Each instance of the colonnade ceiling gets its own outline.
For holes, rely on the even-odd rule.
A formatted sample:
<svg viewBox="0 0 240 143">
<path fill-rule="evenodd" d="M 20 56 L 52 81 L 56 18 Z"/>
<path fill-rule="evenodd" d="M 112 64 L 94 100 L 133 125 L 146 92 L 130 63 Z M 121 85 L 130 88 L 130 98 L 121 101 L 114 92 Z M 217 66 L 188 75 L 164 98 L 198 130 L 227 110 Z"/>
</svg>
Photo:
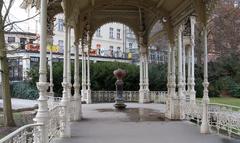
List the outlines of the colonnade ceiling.
<svg viewBox="0 0 240 143">
<path fill-rule="evenodd" d="M 166 19 L 168 27 L 164 28 L 168 34 L 172 31 L 174 31 L 173 28 L 180 24 L 186 17 L 193 14 L 196 10 L 199 14 L 204 13 L 200 10 L 205 10 L 203 4 L 204 6 L 206 0 L 49 0 L 48 9 L 48 15 L 53 16 L 59 13 L 64 12 L 65 16 L 65 23 L 73 27 L 75 31 L 76 37 L 80 38 L 84 35 L 84 31 L 90 30 L 93 34 L 94 31 L 101 26 L 106 23 L 113 22 L 119 22 L 124 24 L 130 27 L 135 33 L 138 38 L 138 32 L 142 32 L 145 44 L 147 44 L 151 30 L 153 26 L 156 22 L 160 20 Z M 40 0 L 24 0 L 25 4 L 33 2 L 38 5 Z M 204 16 L 200 19 L 204 20 Z"/>
<path fill-rule="evenodd" d="M 143 32 L 144 39 L 144 43 L 147 43 L 148 36 L 154 24 L 160 19 L 166 17 L 173 18 L 172 21 L 182 20 L 179 14 L 183 14 L 184 10 L 192 11 L 187 9 L 192 6 L 192 0 L 135 0 L 63 0 L 64 4 L 64 14 L 69 18 L 65 20 L 72 24 L 81 22 L 90 25 L 91 31 L 94 31 L 101 26 L 106 23 L 113 22 L 119 22 L 124 24 L 130 27 L 135 33 L 138 37 L 138 32 Z M 75 19 L 76 15 L 79 15 L 79 19 Z M 78 8 L 78 12 L 74 11 Z M 177 22 L 173 23 L 177 25 Z M 78 20 L 77 22 L 73 20 Z M 78 31 L 83 31 L 82 29 Z M 185 15 L 181 16 L 184 17 Z"/>
</svg>

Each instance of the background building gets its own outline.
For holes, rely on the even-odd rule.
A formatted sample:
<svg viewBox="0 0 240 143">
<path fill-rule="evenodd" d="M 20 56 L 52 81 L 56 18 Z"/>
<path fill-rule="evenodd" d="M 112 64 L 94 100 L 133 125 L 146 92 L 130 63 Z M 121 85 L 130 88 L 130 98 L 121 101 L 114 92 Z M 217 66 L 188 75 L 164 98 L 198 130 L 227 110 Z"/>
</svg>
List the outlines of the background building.
<svg viewBox="0 0 240 143">
<path fill-rule="evenodd" d="M 97 29 L 94 34 L 92 40 L 90 60 L 95 62 L 100 61 L 114 61 L 130 63 L 138 64 L 139 60 L 139 54 L 138 43 L 134 32 L 130 28 L 123 24 L 117 23 L 108 23 Z M 25 32 L 5 32 L 5 39 L 8 52 L 9 72 L 11 81 L 28 80 L 28 71 L 33 67 L 38 66 L 39 62 L 39 39 L 38 32 L 36 29 L 35 33 Z M 64 40 L 64 18 L 62 14 L 58 14 L 56 17 L 54 30 L 53 43 L 51 47 L 53 54 L 53 62 L 62 62 L 63 58 Z M 161 63 L 165 63 L 167 60 L 167 51 L 165 45 L 161 45 L 157 42 L 149 47 L 149 62 L 157 64 Z M 74 36 L 72 30 L 71 40 L 72 46 L 74 42 Z M 48 57 L 49 56 L 50 47 L 48 47 Z M 35 26 L 35 27 L 39 26 L 37 21 Z M 74 48 L 72 48 L 72 53 L 74 53 Z M 28 29 L 31 29 L 31 26 L 28 26 Z M 72 55 L 72 59 L 75 57 Z"/>
<path fill-rule="evenodd" d="M 128 57 L 132 59 L 133 63 L 138 63 L 139 61 L 139 54 L 138 43 L 136 37 L 134 33 L 130 28 L 125 26 L 124 31 L 124 36 L 126 51 L 128 53 Z"/>
<path fill-rule="evenodd" d="M 9 76 L 11 81 L 20 80 L 22 80 L 27 77 L 27 72 L 30 68 L 30 63 L 31 59 L 30 58 L 29 51 L 36 52 L 38 52 L 39 46 L 38 44 L 35 44 L 38 38 L 36 34 L 27 32 L 6 32 L 5 35 L 5 41 L 8 53 L 9 72 Z"/>
<path fill-rule="evenodd" d="M 7 48 L 7 52 L 9 67 L 9 76 L 11 81 L 29 80 L 28 79 L 28 72 L 34 67 L 38 67 L 39 63 L 39 39 L 38 35 L 34 33 L 22 32 L 7 32 L 5 35 L 5 40 Z M 100 56 L 94 55 L 96 56 L 90 56 L 90 60 L 94 62 L 103 61 L 113 62 L 114 61 L 129 63 L 133 63 L 131 59 L 123 58 L 115 58 L 107 56 Z M 53 62 L 62 62 L 63 60 L 63 54 L 60 46 L 52 45 L 48 45 L 48 55 L 46 56 L 50 57 L 50 47 L 51 47 L 53 54 Z M 72 54 L 70 58 L 74 59 L 74 54 Z M 1 78 L 0 81 L 1 83 Z"/>
<path fill-rule="evenodd" d="M 167 62 L 168 61 L 167 58 L 168 52 L 167 48 L 161 47 L 163 48 L 159 48 L 156 46 L 150 46 L 149 49 L 149 58 L 148 56 L 149 63 L 154 64 L 163 64 Z"/>
<path fill-rule="evenodd" d="M 124 24 L 116 23 L 109 23 L 102 26 L 95 31 L 92 41 L 91 50 L 91 56 L 100 56 L 116 58 L 124 58 L 131 59 L 134 57 L 131 55 L 136 55 L 138 48 L 136 37 L 129 27 L 125 26 Z M 61 54 L 63 52 L 64 44 L 64 18 L 63 14 L 59 14 L 55 16 L 56 20 L 55 21 L 55 25 L 53 40 L 54 45 L 59 45 L 60 49 Z M 71 37 L 72 42 L 70 43 L 73 43 L 74 38 L 73 31 Z"/>
</svg>

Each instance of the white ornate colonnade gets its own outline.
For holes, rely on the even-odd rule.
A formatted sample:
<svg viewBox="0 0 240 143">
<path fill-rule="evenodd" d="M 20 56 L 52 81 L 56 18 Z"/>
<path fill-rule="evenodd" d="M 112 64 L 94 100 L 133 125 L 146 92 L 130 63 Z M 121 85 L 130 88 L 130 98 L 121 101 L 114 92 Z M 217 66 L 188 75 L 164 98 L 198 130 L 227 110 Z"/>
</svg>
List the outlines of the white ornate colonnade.
<svg viewBox="0 0 240 143">
<path fill-rule="evenodd" d="M 81 93 L 82 97 L 82 101 L 84 101 L 88 104 L 92 103 L 91 102 L 91 90 L 90 85 L 91 87 L 90 78 L 90 61 L 89 54 L 91 47 L 90 27 L 88 24 L 87 29 L 86 36 L 83 38 L 82 43 L 81 54 L 82 52 L 82 88 Z"/>
<path fill-rule="evenodd" d="M 139 36 L 139 40 L 138 44 L 139 42 L 140 60 L 139 64 L 140 70 L 140 78 L 139 82 L 140 80 L 139 86 L 140 84 L 139 95 L 139 103 L 146 103 L 150 101 L 149 96 L 149 86 L 148 69 L 148 53 L 146 45 L 144 45 L 143 41 L 142 32 L 140 32 Z"/>
<path fill-rule="evenodd" d="M 185 29 L 184 24 L 179 25 L 176 36 L 176 40 L 172 43 L 169 44 L 168 53 L 168 104 L 166 116 L 171 119 L 181 119 L 181 113 L 179 106 L 181 105 L 175 105 L 181 103 L 175 101 L 180 100 L 178 101 L 183 100 L 181 101 L 189 100 L 189 101 L 194 103 L 196 99 L 195 84 L 194 71 L 195 59 L 194 55 L 195 41 L 195 26 L 196 20 L 194 16 L 189 17 L 190 24 L 190 28 L 191 30 L 189 39 L 190 43 L 184 43 L 184 36 L 183 34 Z M 187 75 L 186 72 L 186 62 L 187 64 Z M 187 50 L 187 54 L 186 56 L 186 52 Z M 176 61 L 178 61 L 177 65 Z M 177 73 L 176 69 L 178 69 Z M 177 93 L 176 91 L 177 88 Z"/>
<path fill-rule="evenodd" d="M 90 75 L 89 54 L 89 49 L 91 46 L 91 37 L 94 29 L 104 22 L 114 20 L 115 16 L 108 19 L 103 18 L 103 21 L 99 20 L 97 16 L 95 18 L 93 12 L 88 11 L 86 17 L 82 16 L 77 10 L 81 8 L 78 6 L 73 10 L 69 8 L 73 8 L 76 1 L 72 0 L 70 1 L 63 1 L 61 5 L 65 14 L 65 21 L 66 29 L 65 40 L 64 65 L 63 86 L 64 90 L 63 93 L 63 97 L 68 96 L 68 98 L 62 98 L 66 99 L 66 103 L 70 101 L 72 97 L 71 92 L 71 88 L 72 86 L 71 81 L 70 48 L 70 34 L 72 27 L 75 34 L 75 65 L 74 90 L 75 88 L 74 98 L 79 100 L 79 79 L 79 73 L 78 69 L 79 65 L 77 47 L 79 47 L 79 42 L 81 38 L 82 69 L 82 91 L 81 89 L 82 100 L 86 101 L 87 103 L 91 103 Z M 185 67 L 186 59 L 185 48 L 182 43 L 183 39 L 184 24 L 180 22 L 180 24 L 174 25 L 171 22 L 175 20 L 166 18 L 163 22 L 167 30 L 166 30 L 169 37 L 169 47 L 168 80 L 168 98 L 169 100 L 167 116 L 172 119 L 179 118 L 181 114 L 178 107 L 175 104 L 175 100 L 186 99 L 188 95 L 193 103 L 195 99 L 194 80 L 194 46 L 195 48 L 194 37 L 195 17 L 192 16 L 190 19 L 191 25 L 190 48 L 187 48 L 187 56 L 188 74 L 186 74 Z M 145 9 L 140 7 L 137 9 L 139 14 L 137 17 L 141 22 L 137 25 L 141 28 L 138 31 L 137 28 L 133 28 L 134 32 L 139 31 L 138 40 L 139 38 L 140 58 L 140 79 L 139 102 L 144 103 L 149 101 L 147 94 L 149 90 L 148 76 L 147 45 L 147 35 L 143 32 L 150 29 L 146 29 L 147 22 L 144 21 L 142 9 Z M 206 99 L 208 98 L 207 93 L 208 82 L 207 79 L 207 62 L 205 62 L 204 79 L 204 93 Z M 124 19 L 115 20 L 125 23 L 131 27 L 135 24 L 133 22 L 126 23 Z M 158 4 L 157 8 L 163 5 L 164 1 L 161 0 Z M 95 25 L 92 23 L 91 18 L 94 19 L 94 18 L 98 20 Z M 90 5 L 94 7 L 96 5 L 94 0 Z M 206 29 L 204 21 L 201 21 L 203 24 L 204 30 Z M 204 3 L 200 3 L 196 2 L 198 4 L 202 4 L 204 7 Z M 207 56 L 205 56 L 205 61 L 207 61 Z M 116 11 L 112 10 L 113 14 Z M 205 14 L 200 16 L 205 17 Z M 176 68 L 177 67 L 178 71 L 176 73 Z M 206 37 L 205 39 L 204 39 L 207 44 Z M 160 10 L 159 12 L 165 13 Z M 177 59 L 175 58 L 177 53 Z M 187 90 L 185 89 L 187 84 Z M 175 91 L 177 86 L 177 92 Z M 177 36 L 175 37 L 175 32 Z M 176 62 L 178 62 L 176 66 Z"/>
<path fill-rule="evenodd" d="M 196 14 L 199 22 L 203 29 L 204 41 L 204 94 L 203 103 L 204 101 L 201 130 L 201 133 L 208 133 L 207 115 L 208 91 L 207 46 L 207 29 L 206 25 L 207 17 L 206 13 L 207 9 L 207 2 L 204 0 L 151 0 L 147 1 L 131 0 L 124 2 L 120 0 L 113 1 L 109 0 L 87 1 L 89 0 L 66 0 L 60 1 L 48 0 L 34 1 L 40 8 L 41 14 L 40 52 L 39 81 L 37 84 L 39 91 L 39 108 L 35 120 L 37 123 L 42 124 L 41 129 L 43 133 L 48 129 L 49 112 L 47 102 L 47 90 L 49 86 L 47 79 L 46 54 L 47 50 L 47 18 L 50 12 L 52 16 L 60 12 L 64 12 L 65 16 L 65 25 L 66 29 L 65 38 L 64 56 L 63 89 L 63 95 L 61 104 L 64 108 L 63 117 L 63 129 L 60 136 L 67 137 L 71 136 L 69 122 L 72 120 L 79 120 L 81 117 L 81 105 L 79 73 L 79 45 L 81 45 L 82 63 L 82 89 L 81 93 L 84 99 L 87 103 L 91 103 L 90 86 L 89 55 L 90 40 L 92 35 L 91 32 L 96 30 L 103 23 L 115 21 L 123 23 L 132 28 L 135 33 L 139 33 L 138 37 L 140 50 L 140 87 L 139 102 L 143 103 L 148 101 L 147 93 L 148 89 L 148 75 L 147 50 L 150 32 L 153 24 L 160 19 L 164 25 L 164 29 L 169 38 L 168 71 L 168 95 L 166 117 L 173 119 L 181 119 L 183 112 L 179 108 L 184 100 L 189 96 L 193 105 L 195 104 L 194 77 L 194 49 L 195 45 L 194 32 L 195 18 L 190 15 Z M 184 20 L 190 18 L 191 25 L 190 48 L 187 49 L 188 74 L 186 83 L 185 65 L 185 47 L 183 47 L 183 32 L 185 28 Z M 71 79 L 70 40 L 70 34 L 72 28 L 75 34 L 75 49 L 74 91 L 74 96 L 72 97 L 71 92 L 72 84 Z M 46 143 L 48 135 L 45 132 L 43 142 Z M 69 115 L 71 110 L 75 110 L 75 116 Z M 33 2 L 31 0 L 27 0 L 28 5 Z M 72 100 L 74 100 L 74 107 L 71 106 Z M 188 87 L 186 91 L 186 84 Z"/>
</svg>

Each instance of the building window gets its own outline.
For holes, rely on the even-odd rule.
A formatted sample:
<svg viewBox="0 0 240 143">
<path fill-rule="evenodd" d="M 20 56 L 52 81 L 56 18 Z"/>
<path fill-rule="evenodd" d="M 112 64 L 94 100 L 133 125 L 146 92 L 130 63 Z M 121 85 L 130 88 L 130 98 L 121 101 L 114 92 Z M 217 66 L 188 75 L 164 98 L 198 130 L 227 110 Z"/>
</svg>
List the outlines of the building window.
<svg viewBox="0 0 240 143">
<path fill-rule="evenodd" d="M 13 58 L 15 59 L 10 59 L 8 60 L 9 68 L 9 77 L 11 81 L 18 81 L 23 79 L 22 74 L 23 71 L 22 60 L 21 58 Z"/>
<path fill-rule="evenodd" d="M 132 49 L 133 47 L 132 48 L 133 44 L 134 43 L 129 43 L 129 49 Z"/>
<path fill-rule="evenodd" d="M 34 44 L 32 43 L 36 40 L 34 39 L 29 39 L 29 44 Z"/>
<path fill-rule="evenodd" d="M 64 41 L 62 40 L 58 40 L 58 45 L 60 49 L 60 52 L 63 53 L 64 49 Z"/>
<path fill-rule="evenodd" d="M 8 37 L 7 42 L 10 43 L 15 43 L 15 37 Z"/>
<path fill-rule="evenodd" d="M 129 34 L 133 34 L 133 31 L 130 29 L 128 29 L 128 32 Z"/>
<path fill-rule="evenodd" d="M 39 59 L 41 58 L 37 57 L 30 57 L 30 66 L 31 68 L 35 68 L 39 66 Z"/>
<path fill-rule="evenodd" d="M 151 56 L 150 60 L 153 62 L 156 61 L 155 54 L 151 54 L 150 58 Z"/>
<path fill-rule="evenodd" d="M 121 33 L 120 35 L 121 31 L 120 29 L 117 29 L 117 39 L 120 39 Z"/>
<path fill-rule="evenodd" d="M 109 56 L 112 57 L 113 57 L 113 46 L 110 46 L 109 49 Z"/>
<path fill-rule="evenodd" d="M 39 62 L 39 58 L 37 57 L 32 57 L 31 56 L 30 61 L 35 62 Z"/>
<path fill-rule="evenodd" d="M 113 33 L 114 29 L 111 27 L 109 29 L 109 38 L 113 39 L 114 38 Z"/>
<path fill-rule="evenodd" d="M 96 36 L 99 37 L 101 37 L 101 29 L 99 27 L 96 32 Z"/>
<path fill-rule="evenodd" d="M 58 19 L 58 25 L 57 23 L 58 27 L 58 31 L 63 31 L 64 25 L 64 23 L 63 19 Z"/>
<path fill-rule="evenodd" d="M 20 45 L 21 49 L 25 49 L 25 47 L 27 39 L 25 38 L 20 38 Z"/>
<path fill-rule="evenodd" d="M 121 52 L 121 47 L 117 47 L 116 56 L 118 58 L 122 56 L 120 56 Z"/>
</svg>

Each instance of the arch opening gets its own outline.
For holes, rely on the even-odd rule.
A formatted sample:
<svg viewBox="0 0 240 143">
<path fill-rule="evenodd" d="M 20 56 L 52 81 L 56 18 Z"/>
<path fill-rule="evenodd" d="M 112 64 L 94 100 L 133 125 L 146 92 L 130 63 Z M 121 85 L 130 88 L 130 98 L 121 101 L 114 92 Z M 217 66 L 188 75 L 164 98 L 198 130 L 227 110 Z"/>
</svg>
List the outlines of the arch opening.
<svg viewBox="0 0 240 143">
<path fill-rule="evenodd" d="M 90 52 L 92 56 L 101 56 L 110 58 L 121 59 L 125 59 L 132 60 L 133 63 L 139 61 L 138 40 L 138 39 L 135 32 L 128 26 L 122 23 L 118 22 L 108 22 L 103 24 L 102 24 L 94 28 L 94 32 L 91 39 L 92 39 L 91 44 L 91 48 Z"/>
</svg>

